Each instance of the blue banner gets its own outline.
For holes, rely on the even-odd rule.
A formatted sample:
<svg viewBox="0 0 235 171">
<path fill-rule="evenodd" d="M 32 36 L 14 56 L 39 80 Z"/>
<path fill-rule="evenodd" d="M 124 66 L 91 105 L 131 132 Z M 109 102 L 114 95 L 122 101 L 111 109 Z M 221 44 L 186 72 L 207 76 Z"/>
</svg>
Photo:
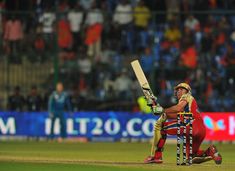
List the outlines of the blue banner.
<svg viewBox="0 0 235 171">
<path fill-rule="evenodd" d="M 91 140 L 95 138 L 110 138 L 113 140 L 118 140 L 122 138 L 151 138 L 153 135 L 153 129 L 155 122 L 158 118 L 158 117 L 148 114 L 121 112 L 111 112 L 80 112 L 72 114 L 66 114 L 66 131 L 68 137 L 83 137 L 87 138 Z M 0 135 L 22 136 L 39 137 L 46 137 L 50 135 L 51 124 L 51 120 L 49 117 L 47 112 L 0 112 Z M 57 119 L 54 126 L 54 134 L 58 136 L 60 133 L 60 127 L 59 120 Z"/>
</svg>

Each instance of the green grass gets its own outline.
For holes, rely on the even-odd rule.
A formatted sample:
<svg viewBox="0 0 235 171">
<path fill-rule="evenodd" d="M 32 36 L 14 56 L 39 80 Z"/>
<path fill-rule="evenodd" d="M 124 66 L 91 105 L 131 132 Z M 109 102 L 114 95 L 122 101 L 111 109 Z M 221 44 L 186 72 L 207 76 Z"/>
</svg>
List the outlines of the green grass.
<svg viewBox="0 0 235 171">
<path fill-rule="evenodd" d="M 143 164 L 143 159 L 149 154 L 150 148 L 150 144 L 146 143 L 73 143 L 69 142 L 65 143 L 49 142 L 44 142 L 9 141 L 5 142 L 0 142 L 0 171 L 49 171 L 53 170 L 60 171 L 104 171 L 102 170 L 113 171 L 125 170 L 132 171 L 142 171 L 153 170 L 168 171 L 172 170 L 181 171 L 187 170 L 194 171 L 207 171 L 211 170 L 215 171 L 220 170 L 226 171 L 235 170 L 235 144 L 218 144 L 216 145 L 223 157 L 223 163 L 220 165 L 215 165 L 213 161 L 212 161 L 198 165 L 188 166 L 176 166 L 176 145 L 172 144 L 166 144 L 164 155 L 164 163 L 159 165 L 153 164 L 149 165 Z M 202 148 L 206 148 L 208 145 L 204 144 Z"/>
</svg>

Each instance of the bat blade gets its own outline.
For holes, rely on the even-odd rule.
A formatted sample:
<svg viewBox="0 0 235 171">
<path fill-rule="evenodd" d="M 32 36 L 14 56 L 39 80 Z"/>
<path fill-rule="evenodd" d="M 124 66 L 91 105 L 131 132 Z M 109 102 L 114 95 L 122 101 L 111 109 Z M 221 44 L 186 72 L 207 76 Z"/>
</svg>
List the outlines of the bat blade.
<svg viewBox="0 0 235 171">
<path fill-rule="evenodd" d="M 148 81 L 146 78 L 146 77 L 138 60 L 135 60 L 131 62 L 132 67 L 136 76 L 141 87 L 148 88 L 150 88 Z"/>
<path fill-rule="evenodd" d="M 155 97 L 154 96 L 149 84 L 149 83 L 146 77 L 138 60 L 135 60 L 131 62 L 131 65 L 133 69 L 139 83 L 146 98 L 146 99 L 151 98 Z"/>
</svg>

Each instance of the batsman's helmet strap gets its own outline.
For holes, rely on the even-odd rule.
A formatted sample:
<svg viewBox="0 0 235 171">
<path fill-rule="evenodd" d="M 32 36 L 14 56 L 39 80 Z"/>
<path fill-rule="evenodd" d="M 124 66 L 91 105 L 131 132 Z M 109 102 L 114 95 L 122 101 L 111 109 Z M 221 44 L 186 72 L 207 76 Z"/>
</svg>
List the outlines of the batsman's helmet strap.
<svg viewBox="0 0 235 171">
<path fill-rule="evenodd" d="M 189 91 L 190 93 L 191 91 L 191 87 L 186 83 L 181 83 L 174 87 L 174 90 L 177 90 L 179 88 L 183 88 Z"/>
</svg>

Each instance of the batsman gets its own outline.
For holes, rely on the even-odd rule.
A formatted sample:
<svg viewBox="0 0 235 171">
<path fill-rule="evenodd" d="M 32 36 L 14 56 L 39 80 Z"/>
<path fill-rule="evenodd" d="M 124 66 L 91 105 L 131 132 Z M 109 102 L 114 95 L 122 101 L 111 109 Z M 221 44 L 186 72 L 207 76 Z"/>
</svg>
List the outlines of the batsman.
<svg viewBox="0 0 235 171">
<path fill-rule="evenodd" d="M 156 122 L 154 128 L 154 135 L 152 143 L 151 153 L 149 157 L 144 160 L 145 163 L 163 163 L 163 148 L 166 140 L 167 134 L 172 135 L 177 135 L 177 113 L 182 112 L 191 112 L 193 115 L 193 120 L 192 124 L 193 130 L 193 147 L 192 145 L 193 153 L 193 158 L 192 163 L 200 163 L 212 160 L 214 160 L 216 164 L 222 164 L 222 157 L 214 145 L 211 145 L 205 150 L 200 149 L 200 146 L 204 139 L 206 134 L 206 129 L 204 125 L 203 120 L 198 109 L 197 103 L 191 93 L 191 87 L 186 83 L 179 83 L 174 89 L 174 93 L 179 103 L 168 108 L 164 108 L 158 104 L 156 106 L 156 98 L 151 98 L 147 99 L 148 103 L 152 108 L 154 115 L 160 115 L 159 119 Z M 186 147 L 188 156 L 189 152 L 189 123 L 186 127 L 187 132 L 186 137 L 187 135 L 187 143 Z M 180 128 L 180 133 L 183 134 L 183 127 Z M 187 123 L 191 122 L 188 119 Z M 171 119 L 170 122 L 166 120 Z"/>
</svg>

